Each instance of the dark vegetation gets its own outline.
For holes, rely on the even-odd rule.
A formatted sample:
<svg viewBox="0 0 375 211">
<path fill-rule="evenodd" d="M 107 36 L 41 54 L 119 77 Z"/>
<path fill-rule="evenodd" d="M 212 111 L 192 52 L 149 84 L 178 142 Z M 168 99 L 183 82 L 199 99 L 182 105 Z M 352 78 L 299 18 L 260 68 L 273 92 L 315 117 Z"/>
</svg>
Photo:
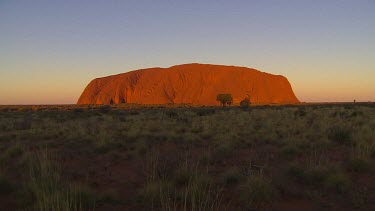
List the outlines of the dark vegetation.
<svg viewBox="0 0 375 211">
<path fill-rule="evenodd" d="M 231 94 L 218 94 L 216 99 L 224 108 L 227 105 L 231 105 L 233 102 L 233 98 Z"/>
<path fill-rule="evenodd" d="M 250 97 L 247 97 L 240 102 L 240 107 L 246 108 L 250 106 L 251 104 Z"/>
<path fill-rule="evenodd" d="M 115 105 L 109 106 L 0 106 L 0 206 L 2 210 L 375 210 L 375 104 L 357 104 L 278 106 L 252 106 L 246 109 L 236 106 L 225 108 L 218 107 L 160 106 Z"/>
</svg>

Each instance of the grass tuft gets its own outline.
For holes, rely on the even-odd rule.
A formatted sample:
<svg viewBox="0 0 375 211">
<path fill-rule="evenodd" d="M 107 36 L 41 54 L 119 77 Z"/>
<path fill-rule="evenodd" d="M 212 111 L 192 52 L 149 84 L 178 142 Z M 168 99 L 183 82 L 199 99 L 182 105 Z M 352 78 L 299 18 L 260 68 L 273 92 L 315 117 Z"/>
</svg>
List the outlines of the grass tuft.
<svg viewBox="0 0 375 211">
<path fill-rule="evenodd" d="M 247 179 L 245 183 L 241 188 L 241 195 L 242 201 L 246 204 L 248 208 L 253 209 L 260 209 L 264 208 L 273 201 L 276 195 L 275 189 L 272 185 L 270 180 L 264 176 L 260 174 L 252 174 L 247 177 Z"/>
</svg>

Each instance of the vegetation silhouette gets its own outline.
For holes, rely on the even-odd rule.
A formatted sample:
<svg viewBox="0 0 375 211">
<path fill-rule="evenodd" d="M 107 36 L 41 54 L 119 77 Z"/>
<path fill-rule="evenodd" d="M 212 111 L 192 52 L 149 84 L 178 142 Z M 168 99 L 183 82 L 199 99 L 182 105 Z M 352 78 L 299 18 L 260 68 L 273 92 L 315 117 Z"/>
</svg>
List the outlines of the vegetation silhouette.
<svg viewBox="0 0 375 211">
<path fill-rule="evenodd" d="M 233 98 L 231 94 L 218 94 L 216 98 L 217 101 L 220 102 L 223 107 L 225 107 L 227 105 L 231 105 L 233 102 Z"/>
<path fill-rule="evenodd" d="M 240 107 L 246 108 L 250 106 L 251 105 L 250 96 L 247 97 L 240 102 Z"/>
</svg>

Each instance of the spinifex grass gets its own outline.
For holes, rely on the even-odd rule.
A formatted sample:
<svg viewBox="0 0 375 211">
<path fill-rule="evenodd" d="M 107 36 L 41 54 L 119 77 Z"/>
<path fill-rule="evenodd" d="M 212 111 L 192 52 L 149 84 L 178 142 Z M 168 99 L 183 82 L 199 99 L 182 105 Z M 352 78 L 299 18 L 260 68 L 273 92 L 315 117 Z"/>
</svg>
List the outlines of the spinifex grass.
<svg viewBox="0 0 375 211">
<path fill-rule="evenodd" d="M 29 169 L 29 177 L 27 183 L 35 199 L 34 207 L 32 209 L 44 211 L 54 210 L 59 211 L 76 211 L 86 209 L 90 209 L 90 207 L 95 205 L 86 203 L 93 203 L 94 201 L 85 197 L 85 189 L 79 185 L 75 186 L 64 181 L 60 174 L 61 169 L 56 162 L 55 159 L 47 150 L 43 149 L 32 154 L 28 163 Z"/>
</svg>

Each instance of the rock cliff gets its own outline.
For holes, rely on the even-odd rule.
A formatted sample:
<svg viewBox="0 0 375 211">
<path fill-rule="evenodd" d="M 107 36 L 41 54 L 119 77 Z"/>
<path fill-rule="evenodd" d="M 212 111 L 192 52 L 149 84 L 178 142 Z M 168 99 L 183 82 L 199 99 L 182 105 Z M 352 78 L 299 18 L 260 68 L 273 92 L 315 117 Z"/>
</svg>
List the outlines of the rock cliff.
<svg viewBox="0 0 375 211">
<path fill-rule="evenodd" d="M 290 84 L 286 78 L 280 75 L 274 75 L 243 67 L 217 65 L 201 64 L 185 64 L 164 68 L 153 68 L 137 70 L 121 74 L 95 79 L 90 82 L 83 92 L 78 101 L 78 104 L 112 104 L 124 103 L 155 104 L 182 103 L 198 105 L 220 105 L 216 100 L 217 94 L 224 93 L 232 93 L 234 105 L 250 95 L 251 103 L 274 104 L 289 104 L 300 103 L 294 94 Z"/>
</svg>

